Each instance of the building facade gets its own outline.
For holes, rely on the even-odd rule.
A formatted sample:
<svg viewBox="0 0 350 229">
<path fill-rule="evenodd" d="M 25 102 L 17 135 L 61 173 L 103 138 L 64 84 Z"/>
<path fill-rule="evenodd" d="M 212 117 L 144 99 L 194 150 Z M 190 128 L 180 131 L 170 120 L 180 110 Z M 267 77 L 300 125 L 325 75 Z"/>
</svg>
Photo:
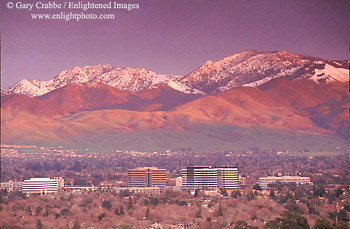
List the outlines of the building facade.
<svg viewBox="0 0 350 229">
<path fill-rule="evenodd" d="M 144 167 L 146 168 L 142 168 L 132 169 L 128 170 L 128 186 L 131 187 L 165 187 L 166 185 L 167 177 L 167 173 L 166 169 L 159 169 L 155 167 Z"/>
<path fill-rule="evenodd" d="M 276 182 L 283 183 L 295 183 L 299 185 L 302 184 L 314 184 L 311 182 L 309 177 L 293 176 L 283 176 L 279 177 L 273 176 L 268 176 L 266 177 L 261 177 L 258 182 L 259 186 L 264 189 L 267 189 L 269 184 L 278 183 Z"/>
<path fill-rule="evenodd" d="M 22 187 L 22 189 L 23 193 L 32 194 L 45 194 L 54 193 L 58 191 L 64 184 L 64 180 L 60 177 L 57 177 L 53 178 L 32 178 L 28 180 L 24 180 Z"/>
<path fill-rule="evenodd" d="M 1 187 L 0 189 L 5 189 L 8 191 L 6 192 L 22 191 L 22 186 L 23 182 L 15 182 L 11 180 L 8 182 L 1 183 Z"/>
<path fill-rule="evenodd" d="M 239 189 L 239 169 L 236 167 L 217 167 L 213 168 L 209 166 L 191 166 L 184 169 L 182 169 L 182 187 L 184 190 L 188 190 L 192 191 L 197 189 L 204 190 L 229 189 L 228 190 Z"/>
</svg>

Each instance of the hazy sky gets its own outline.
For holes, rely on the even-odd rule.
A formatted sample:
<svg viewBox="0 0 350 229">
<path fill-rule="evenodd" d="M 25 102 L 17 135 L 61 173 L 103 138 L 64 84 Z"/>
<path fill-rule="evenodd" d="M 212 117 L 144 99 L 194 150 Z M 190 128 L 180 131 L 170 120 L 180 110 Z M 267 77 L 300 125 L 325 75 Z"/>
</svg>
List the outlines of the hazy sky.
<svg viewBox="0 0 350 229">
<path fill-rule="evenodd" d="M 63 70 L 76 66 L 107 64 L 117 67 L 144 67 L 159 73 L 185 75 L 200 66 L 207 60 L 216 60 L 249 49 L 268 51 L 285 51 L 331 59 L 349 59 L 350 1 L 346 0 L 309 1 L 299 0 L 268 0 L 260 1 L 246 0 L 242 1 L 226 0 L 136 0 L 131 2 L 140 4 L 140 9 L 128 12 L 124 10 L 86 11 L 83 13 L 115 13 L 115 20 L 88 20 L 76 22 L 72 20 L 68 22 L 61 20 L 32 20 L 30 13 L 56 13 L 60 11 L 9 9 L 5 5 L 10 1 L 16 4 L 19 0 L 2 0 L 1 13 L 1 58 L 2 88 L 8 87 L 23 78 L 49 80 Z M 107 0 L 89 0 L 95 3 L 110 2 Z M 37 2 L 32 0 L 21 0 L 27 4 Z M 82 2 L 77 0 L 66 0 L 66 2 Z M 55 0 L 56 3 L 64 3 L 63 0 Z M 82 10 L 71 10 L 79 14 Z M 126 2 L 117 0 L 109 1 Z"/>
</svg>

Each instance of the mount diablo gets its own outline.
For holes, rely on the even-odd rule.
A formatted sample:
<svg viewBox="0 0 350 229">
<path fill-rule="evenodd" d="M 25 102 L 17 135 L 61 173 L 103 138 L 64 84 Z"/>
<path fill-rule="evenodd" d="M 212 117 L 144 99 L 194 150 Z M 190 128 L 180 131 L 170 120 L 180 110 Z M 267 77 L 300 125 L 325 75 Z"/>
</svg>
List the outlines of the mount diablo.
<svg viewBox="0 0 350 229">
<path fill-rule="evenodd" d="M 110 65 L 102 65 L 79 67 L 74 67 L 69 70 L 63 71 L 50 81 L 33 80 L 24 79 L 2 92 L 6 94 L 24 94 L 32 97 L 44 95 L 49 92 L 73 83 L 102 83 L 121 90 L 125 90 L 135 92 L 139 92 L 158 84 L 163 83 L 178 91 L 189 94 L 214 94 L 225 91 L 238 86 L 245 86 L 256 87 L 266 83 L 273 79 L 280 78 L 291 80 L 310 79 L 318 83 L 332 81 L 339 81 L 343 82 L 348 80 L 348 61 L 329 61 L 318 58 L 293 54 L 285 52 L 272 52 L 247 51 L 233 55 L 217 61 L 208 61 L 200 67 L 186 76 L 168 75 L 162 75 L 143 68 L 115 68 Z"/>
<path fill-rule="evenodd" d="M 198 151 L 258 149 L 271 150 L 314 150 L 343 151 L 348 147 L 349 127 L 347 108 L 348 61 L 329 61 L 318 58 L 296 55 L 284 52 L 269 52 L 247 51 L 216 61 L 208 61 L 202 66 L 186 76 L 161 75 L 143 68 L 114 68 L 108 65 L 77 67 L 62 72 L 50 81 L 30 80 L 23 80 L 2 92 L 1 118 L 2 132 L 1 139 L 4 144 L 80 147 L 98 150 L 110 150 L 115 149 L 148 151 L 185 148 Z"/>
</svg>

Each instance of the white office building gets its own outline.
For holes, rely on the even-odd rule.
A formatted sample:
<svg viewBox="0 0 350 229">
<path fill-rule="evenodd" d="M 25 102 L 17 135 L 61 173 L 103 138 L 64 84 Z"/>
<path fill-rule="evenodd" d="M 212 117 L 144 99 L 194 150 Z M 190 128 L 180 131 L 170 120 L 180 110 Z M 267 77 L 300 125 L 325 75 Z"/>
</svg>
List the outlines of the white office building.
<svg viewBox="0 0 350 229">
<path fill-rule="evenodd" d="M 64 183 L 64 180 L 60 177 L 57 177 L 53 178 L 32 178 L 28 180 L 24 180 L 23 184 L 22 189 L 23 192 L 29 194 L 46 194 L 53 193 L 57 192 L 59 188 L 63 187 Z"/>
<path fill-rule="evenodd" d="M 182 189 L 187 190 L 193 191 L 197 189 L 204 190 L 215 190 L 223 188 L 230 190 L 239 188 L 239 169 L 236 167 L 221 167 L 213 168 L 209 166 L 192 166 L 182 170 Z"/>
</svg>

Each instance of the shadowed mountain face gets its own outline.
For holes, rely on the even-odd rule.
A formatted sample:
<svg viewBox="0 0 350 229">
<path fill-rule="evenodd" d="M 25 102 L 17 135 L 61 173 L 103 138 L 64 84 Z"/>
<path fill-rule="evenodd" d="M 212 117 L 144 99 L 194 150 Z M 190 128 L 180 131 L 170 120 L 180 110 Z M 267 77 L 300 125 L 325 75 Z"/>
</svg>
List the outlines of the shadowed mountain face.
<svg viewBox="0 0 350 229">
<path fill-rule="evenodd" d="M 6 95 L 1 97 L 1 107 L 2 111 L 7 110 L 11 110 L 14 114 L 14 116 L 16 112 L 24 112 L 35 115 L 40 116 L 50 117 L 59 115 L 58 116 L 62 115 L 68 111 L 65 109 L 55 104 L 50 102 L 42 101 L 38 98 L 34 98 L 23 95 L 15 94 L 11 94 L 13 95 Z"/>
<path fill-rule="evenodd" d="M 95 84 L 71 84 L 48 93 L 42 96 L 35 97 L 42 101 L 46 101 L 54 104 L 70 112 L 106 109 L 122 109 L 138 111 L 170 110 L 176 106 L 193 100 L 201 96 L 197 94 L 187 94 L 177 91 L 165 84 L 159 84 L 154 86 L 139 93 L 136 93 L 124 90 L 120 90 L 110 86 L 100 83 Z"/>
<path fill-rule="evenodd" d="M 248 51 L 217 61 L 209 61 L 201 67 L 184 77 L 157 74 L 144 69 L 127 68 L 119 69 L 108 66 L 101 66 L 77 68 L 62 72 L 51 81 L 22 81 L 1 95 L 2 131 L 1 139 L 3 144 L 45 145 L 88 148 L 99 150 L 109 150 L 113 149 L 146 151 L 172 149 L 191 149 L 197 151 L 265 149 L 270 150 L 304 150 L 345 151 L 348 147 L 347 139 L 349 138 L 348 89 L 344 61 L 329 61 L 281 52 L 270 53 L 254 51 Z"/>
<path fill-rule="evenodd" d="M 334 131 L 340 135 L 345 139 L 349 139 L 349 130 L 350 126 L 348 106 L 349 102 L 348 91 L 348 83 L 335 82 L 328 84 L 316 84 L 311 81 L 305 80 L 291 82 L 289 81 L 280 79 L 281 80 L 272 81 L 260 87 L 260 89 L 267 92 L 271 97 L 278 98 L 285 100 L 286 104 L 301 112 L 305 113 L 316 126 L 329 130 Z"/>
</svg>

